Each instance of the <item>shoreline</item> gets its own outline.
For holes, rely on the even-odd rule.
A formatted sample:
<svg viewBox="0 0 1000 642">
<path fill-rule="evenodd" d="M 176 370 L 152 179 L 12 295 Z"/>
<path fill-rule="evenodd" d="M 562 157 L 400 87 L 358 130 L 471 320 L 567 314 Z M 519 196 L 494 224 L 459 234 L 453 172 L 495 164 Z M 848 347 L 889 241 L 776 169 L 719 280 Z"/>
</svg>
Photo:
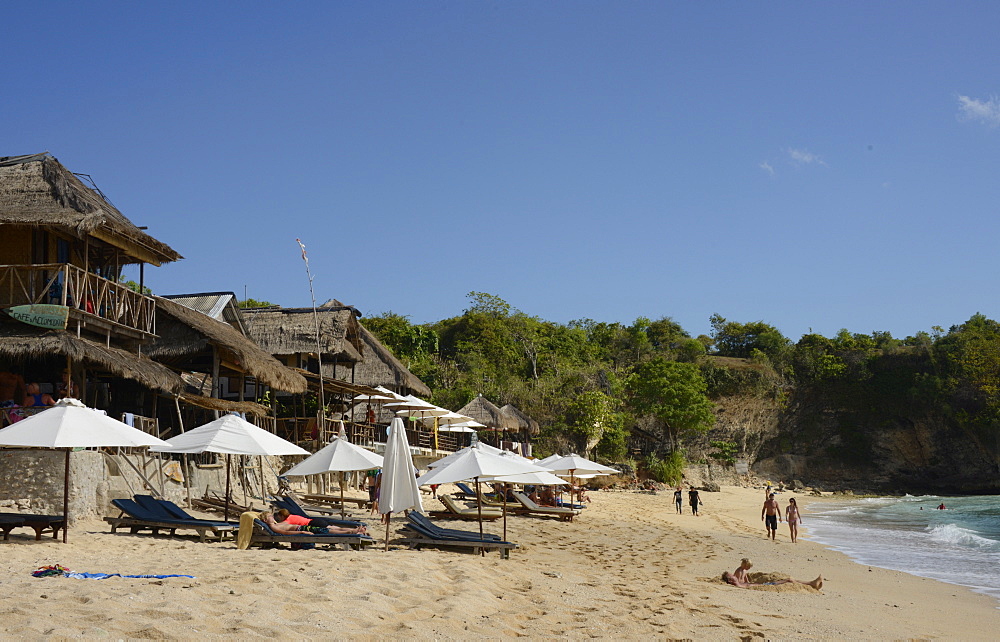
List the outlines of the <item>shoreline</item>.
<svg viewBox="0 0 1000 642">
<path fill-rule="evenodd" d="M 368 551 L 236 550 L 232 543 L 203 544 L 191 539 L 110 534 L 104 522 L 89 521 L 71 531 L 68 545 L 13 534 L 3 546 L 0 582 L 0 633 L 7 637 L 111 637 L 185 639 L 193 636 L 302 638 L 429 639 L 590 637 L 727 639 L 937 638 L 990 639 L 1000 620 L 994 599 L 956 585 L 856 563 L 844 554 L 808 539 L 791 545 L 786 525 L 779 525 L 779 542 L 766 541 L 759 517 L 763 491 L 725 486 L 720 493 L 703 492 L 702 517 L 675 514 L 670 492 L 592 491 L 593 503 L 572 523 L 518 516 L 508 520 L 508 537 L 520 545 L 507 560 L 432 549 L 413 551 L 394 545 L 385 554 L 380 544 Z M 824 574 L 823 591 L 797 586 L 740 589 L 722 583 L 721 572 L 734 569 L 742 556 L 753 559 L 756 571 L 785 573 L 803 581 Z M 30 577 L 36 567 L 58 563 L 75 571 L 132 574 L 191 574 L 197 578 L 83 580 Z M 800 496 L 806 526 L 811 504 L 829 499 Z M 475 529 L 474 522 L 441 522 L 448 527 Z M 487 532 L 501 533 L 501 521 L 485 524 Z M 437 501 L 425 496 L 425 509 L 437 509 Z M 403 525 L 403 517 L 393 517 L 392 531 Z"/>
</svg>

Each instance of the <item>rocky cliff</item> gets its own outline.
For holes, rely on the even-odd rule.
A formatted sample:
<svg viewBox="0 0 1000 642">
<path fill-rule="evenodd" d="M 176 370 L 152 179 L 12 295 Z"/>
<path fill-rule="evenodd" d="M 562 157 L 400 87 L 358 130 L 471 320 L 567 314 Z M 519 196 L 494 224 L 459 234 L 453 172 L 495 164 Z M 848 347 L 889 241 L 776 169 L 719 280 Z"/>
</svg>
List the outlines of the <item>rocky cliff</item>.
<svg viewBox="0 0 1000 642">
<path fill-rule="evenodd" d="M 716 440 L 735 442 L 746 455 L 752 471 L 762 478 L 777 480 L 800 480 L 808 485 L 828 489 L 852 489 L 857 492 L 962 493 L 1000 493 L 1000 440 L 960 426 L 960 422 L 943 411 L 904 403 L 871 403 L 849 386 L 819 389 L 792 389 L 772 398 L 755 395 L 735 395 L 717 399 L 717 425 L 706 435 L 689 445 L 689 455 L 698 460 L 711 452 L 710 442 Z"/>
</svg>

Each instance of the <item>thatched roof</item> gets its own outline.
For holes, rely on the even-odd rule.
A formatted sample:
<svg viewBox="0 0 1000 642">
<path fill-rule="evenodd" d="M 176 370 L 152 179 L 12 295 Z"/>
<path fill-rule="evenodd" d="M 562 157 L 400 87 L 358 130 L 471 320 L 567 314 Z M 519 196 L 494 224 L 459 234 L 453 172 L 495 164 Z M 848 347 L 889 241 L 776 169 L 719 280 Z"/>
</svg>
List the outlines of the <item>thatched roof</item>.
<svg viewBox="0 0 1000 642">
<path fill-rule="evenodd" d="M 517 421 L 519 428 L 519 432 L 523 432 L 531 435 L 535 435 L 539 433 L 540 429 L 538 422 L 531 418 L 518 408 L 511 404 L 505 404 L 500 410 L 512 417 Z"/>
<path fill-rule="evenodd" d="M 154 297 L 157 307 L 157 318 L 156 323 L 158 338 L 144 350 L 154 359 L 165 360 L 196 355 L 214 346 L 220 350 L 223 359 L 232 363 L 248 374 L 278 390 L 294 393 L 306 392 L 306 382 L 301 376 L 293 372 L 227 323 L 221 322 L 173 301 L 159 297 Z"/>
<path fill-rule="evenodd" d="M 17 359 L 30 358 L 45 358 L 54 355 L 66 356 L 87 366 L 104 370 L 124 378 L 135 380 L 148 387 L 170 393 L 180 393 L 185 385 L 178 375 L 165 366 L 145 357 L 118 348 L 105 346 L 65 331 L 49 331 L 13 322 L 7 323 L 0 322 L 0 354 Z"/>
<path fill-rule="evenodd" d="M 249 337 L 268 353 L 274 355 L 313 354 L 317 351 L 316 328 L 312 308 L 272 308 L 243 309 L 244 321 Z M 335 356 L 339 361 L 360 362 L 362 346 L 359 336 L 359 325 L 356 318 L 357 311 L 352 306 L 332 306 L 318 308 L 317 313 L 320 329 L 320 344 L 324 361 Z"/>
<path fill-rule="evenodd" d="M 217 410 L 223 412 L 239 412 L 253 414 L 257 416 L 267 416 L 271 413 L 268 408 L 255 402 L 248 401 L 238 402 L 192 394 L 182 394 L 179 401 L 211 410 Z"/>
<path fill-rule="evenodd" d="M 480 394 L 465 406 L 455 412 L 462 415 L 468 416 L 494 430 L 501 430 L 518 431 L 519 427 L 516 419 L 504 412 L 498 407 Z"/>
<path fill-rule="evenodd" d="M 80 179 L 47 153 L 27 156 L 0 157 L 0 225 L 4 224 L 59 228 L 78 238 L 94 235 L 108 243 L 124 250 L 132 260 L 126 259 L 123 263 L 147 262 L 156 265 L 182 259 L 176 251 L 138 228 L 96 191 L 86 186 Z"/>
<path fill-rule="evenodd" d="M 359 323 L 361 337 L 364 347 L 364 361 L 355 365 L 354 382 L 370 386 L 384 386 L 397 391 L 408 390 L 412 394 L 423 397 L 430 397 L 431 389 L 410 371 L 372 333 Z"/>
<path fill-rule="evenodd" d="M 324 391 L 331 394 L 340 395 L 351 397 L 365 395 L 376 395 L 380 392 L 371 387 L 328 377 L 322 378 Z M 318 374 L 297 368 L 290 368 L 295 372 L 301 375 L 308 381 L 310 391 L 318 392 L 319 388 L 320 378 Z"/>
</svg>

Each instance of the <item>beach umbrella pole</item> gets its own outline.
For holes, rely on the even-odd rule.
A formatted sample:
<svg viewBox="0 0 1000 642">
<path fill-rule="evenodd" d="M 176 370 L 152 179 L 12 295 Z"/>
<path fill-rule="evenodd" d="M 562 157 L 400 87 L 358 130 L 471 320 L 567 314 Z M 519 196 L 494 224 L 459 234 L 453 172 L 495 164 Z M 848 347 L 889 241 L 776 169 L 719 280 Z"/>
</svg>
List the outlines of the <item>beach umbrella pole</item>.
<svg viewBox="0 0 1000 642">
<path fill-rule="evenodd" d="M 477 503 L 478 511 L 478 519 L 479 523 L 480 539 L 483 540 L 483 529 L 482 510 L 483 496 L 480 489 L 480 485 L 479 476 L 475 477 L 476 493 L 479 500 Z M 485 555 L 485 550 L 481 549 L 482 554 Z"/>
<path fill-rule="evenodd" d="M 225 504 L 224 520 L 228 522 L 230 503 L 229 505 L 230 489 L 230 465 L 231 455 L 227 454 L 226 457 L 226 481 Z"/>
<path fill-rule="evenodd" d="M 340 479 L 340 499 L 341 507 L 342 519 L 346 519 L 346 512 L 344 500 L 344 479 Z"/>
<path fill-rule="evenodd" d="M 69 504 L 68 497 L 70 485 L 70 455 L 71 449 L 67 448 L 65 454 L 64 477 L 64 490 L 63 513 L 64 517 L 63 536 L 63 544 L 68 543 Z"/>
<path fill-rule="evenodd" d="M 507 504 L 506 500 L 507 492 L 507 484 L 503 484 L 503 540 L 507 542 L 507 517 L 506 508 Z"/>
</svg>

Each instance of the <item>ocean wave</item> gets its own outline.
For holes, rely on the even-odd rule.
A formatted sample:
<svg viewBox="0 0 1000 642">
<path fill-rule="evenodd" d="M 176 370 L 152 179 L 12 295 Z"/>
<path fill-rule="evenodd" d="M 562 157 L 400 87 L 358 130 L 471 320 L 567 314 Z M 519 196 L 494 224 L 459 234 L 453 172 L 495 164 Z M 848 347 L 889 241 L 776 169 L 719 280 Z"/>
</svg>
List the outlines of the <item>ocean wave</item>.
<svg viewBox="0 0 1000 642">
<path fill-rule="evenodd" d="M 1000 550 L 1000 542 L 981 536 L 974 531 L 954 524 L 947 524 L 938 526 L 928 526 L 927 531 L 932 540 L 948 544 L 971 547 L 993 551 Z"/>
</svg>

